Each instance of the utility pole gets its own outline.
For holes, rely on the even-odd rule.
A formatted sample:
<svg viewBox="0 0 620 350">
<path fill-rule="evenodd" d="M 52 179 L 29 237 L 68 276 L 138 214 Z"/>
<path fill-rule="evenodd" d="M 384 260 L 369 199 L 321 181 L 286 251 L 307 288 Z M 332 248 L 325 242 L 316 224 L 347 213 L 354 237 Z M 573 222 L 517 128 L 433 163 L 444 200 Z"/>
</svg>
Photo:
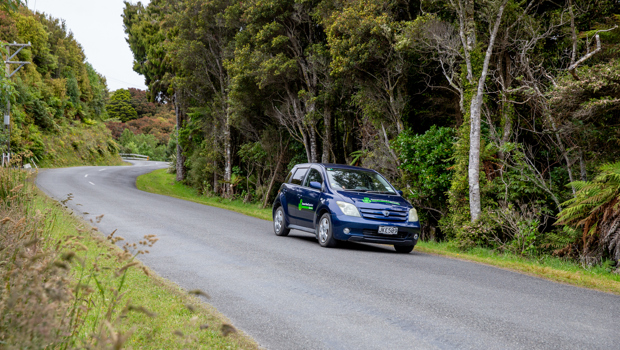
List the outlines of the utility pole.
<svg viewBox="0 0 620 350">
<path fill-rule="evenodd" d="M 7 44 L 5 45 L 7 52 L 6 60 L 4 61 L 5 65 L 6 73 L 6 78 L 9 79 L 18 71 L 25 65 L 31 62 L 19 61 L 12 61 L 21 50 L 25 47 L 30 47 L 32 43 L 24 44 L 18 44 L 15 42 L 12 44 Z M 5 155 L 3 152 L 2 159 L 2 164 L 5 165 L 5 157 L 8 166 L 10 164 L 11 152 L 11 148 L 10 144 L 11 140 L 10 109 L 10 99 L 8 95 L 6 97 L 6 110 L 4 116 L 4 122 L 5 130 L 9 129 L 8 130 L 7 151 L 9 152 Z M 20 64 L 17 68 L 11 71 L 11 64 Z M 18 49 L 11 55 L 11 48 L 13 47 Z"/>
</svg>

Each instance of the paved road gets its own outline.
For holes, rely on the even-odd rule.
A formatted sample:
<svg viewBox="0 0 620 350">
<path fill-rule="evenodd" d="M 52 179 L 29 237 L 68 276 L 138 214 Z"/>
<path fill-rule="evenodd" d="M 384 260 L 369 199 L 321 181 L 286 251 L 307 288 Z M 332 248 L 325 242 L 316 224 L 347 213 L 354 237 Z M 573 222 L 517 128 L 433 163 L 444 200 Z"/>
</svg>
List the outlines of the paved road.
<svg viewBox="0 0 620 350">
<path fill-rule="evenodd" d="M 263 346 L 271 349 L 620 349 L 620 297 L 552 282 L 491 267 L 414 252 L 407 255 L 397 254 L 389 247 L 353 244 L 344 248 L 330 249 L 321 248 L 312 236 L 293 230 L 289 237 L 277 237 L 272 233 L 271 223 L 224 210 L 139 191 L 135 186 L 135 177 L 164 166 L 155 162 L 136 162 L 132 167 L 85 167 L 45 170 L 38 175 L 37 185 L 52 197 L 63 200 L 71 192 L 75 198 L 67 204 L 87 219 L 106 214 L 98 227 L 105 235 L 118 228 L 118 235 L 137 242 L 146 234 L 156 234 L 161 240 L 142 259 L 149 267 L 187 289 L 200 288 L 212 295 L 211 303 Z"/>
</svg>

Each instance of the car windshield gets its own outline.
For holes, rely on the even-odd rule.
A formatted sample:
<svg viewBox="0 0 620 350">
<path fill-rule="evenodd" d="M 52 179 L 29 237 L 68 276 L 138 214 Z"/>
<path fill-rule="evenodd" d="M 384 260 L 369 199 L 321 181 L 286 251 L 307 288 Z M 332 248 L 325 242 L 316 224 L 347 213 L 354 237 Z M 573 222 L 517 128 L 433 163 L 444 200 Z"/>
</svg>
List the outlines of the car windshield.
<svg viewBox="0 0 620 350">
<path fill-rule="evenodd" d="M 377 193 L 395 194 L 395 192 L 390 184 L 381 176 L 375 172 L 353 169 L 328 168 L 327 172 L 330 184 L 333 189 L 343 191 L 351 191 Z"/>
</svg>

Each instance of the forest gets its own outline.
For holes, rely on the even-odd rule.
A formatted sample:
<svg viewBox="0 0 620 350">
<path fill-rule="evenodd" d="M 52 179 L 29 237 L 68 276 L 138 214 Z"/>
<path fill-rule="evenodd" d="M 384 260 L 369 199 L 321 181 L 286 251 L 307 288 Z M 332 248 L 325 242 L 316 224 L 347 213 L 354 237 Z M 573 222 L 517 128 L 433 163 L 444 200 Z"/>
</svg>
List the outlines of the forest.
<svg viewBox="0 0 620 350">
<path fill-rule="evenodd" d="M 176 178 L 203 193 L 268 205 L 291 166 L 304 162 L 326 162 L 358 165 L 378 170 L 405 193 L 405 197 L 421 211 L 424 240 L 448 240 L 462 248 L 485 247 L 525 255 L 553 254 L 579 260 L 585 264 L 616 263 L 620 255 L 620 60 L 620 3 L 611 0 L 525 1 L 502 0 L 484 1 L 458 0 L 437 1 L 319 0 L 154 0 L 147 4 L 125 2 L 123 20 L 134 59 L 134 70 L 145 77 L 150 101 L 174 106 L 177 127 L 175 161 Z"/>
<path fill-rule="evenodd" d="M 19 52 L 12 61 L 29 62 L 10 78 L 8 70 L 0 70 L 0 107 L 5 115 L 10 103 L 10 132 L 3 126 L 0 136 L 0 149 L 7 154 L 9 141 L 15 164 L 29 163 L 35 166 L 61 166 L 108 163 L 118 159 L 118 145 L 111 139 L 109 131 L 101 121 L 107 119 L 106 106 L 108 91 L 106 80 L 86 60 L 83 50 L 63 21 L 41 13 L 33 13 L 18 2 L 1 1 L 0 8 L 0 48 L 4 62 L 9 51 L 14 54 L 17 48 L 10 47 L 9 43 L 31 44 Z M 11 64 L 11 71 L 19 67 Z"/>
</svg>

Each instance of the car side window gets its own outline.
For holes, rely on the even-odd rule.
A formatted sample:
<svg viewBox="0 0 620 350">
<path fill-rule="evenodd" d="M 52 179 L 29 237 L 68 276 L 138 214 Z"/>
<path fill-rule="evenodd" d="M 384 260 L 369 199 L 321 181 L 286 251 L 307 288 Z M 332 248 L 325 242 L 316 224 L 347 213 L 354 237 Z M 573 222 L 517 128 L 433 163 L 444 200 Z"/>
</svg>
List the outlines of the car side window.
<svg viewBox="0 0 620 350">
<path fill-rule="evenodd" d="M 289 183 L 292 177 L 293 173 L 292 169 L 288 174 L 284 182 L 285 183 Z"/>
<path fill-rule="evenodd" d="M 309 173 L 304 182 L 304 186 L 306 187 L 310 187 L 310 182 L 316 181 L 315 182 L 323 183 L 323 180 L 321 175 L 320 172 L 315 169 L 311 169 Z"/>
<path fill-rule="evenodd" d="M 299 168 L 295 173 L 292 178 L 290 182 L 292 184 L 301 185 L 304 178 L 308 170 L 308 168 Z"/>
</svg>

